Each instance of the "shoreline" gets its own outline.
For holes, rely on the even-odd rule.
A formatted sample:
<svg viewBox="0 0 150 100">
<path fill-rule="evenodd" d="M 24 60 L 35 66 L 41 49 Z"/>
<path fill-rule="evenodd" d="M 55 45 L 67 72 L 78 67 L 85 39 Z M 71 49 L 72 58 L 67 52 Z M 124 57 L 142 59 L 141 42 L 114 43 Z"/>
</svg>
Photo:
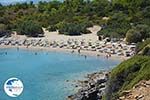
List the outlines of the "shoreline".
<svg viewBox="0 0 150 100">
<path fill-rule="evenodd" d="M 87 98 L 87 96 L 93 97 L 93 95 L 97 95 L 98 93 L 98 97 L 101 98 L 103 98 L 101 97 L 105 94 L 105 90 L 107 79 L 107 77 L 106 76 L 109 71 L 104 70 L 100 71 L 95 71 L 89 72 L 85 74 L 82 76 L 79 77 L 84 79 L 79 79 L 71 81 L 72 80 L 66 80 L 67 84 L 68 82 L 72 82 L 69 84 L 73 84 L 72 87 L 73 89 L 74 87 L 74 93 L 70 94 L 71 95 L 66 95 L 66 100 L 74 100 L 82 98 Z M 40 47 L 33 47 L 33 46 L 26 48 L 26 46 L 18 46 L 4 45 L 0 45 L 0 49 L 7 49 L 12 48 L 17 49 L 17 48 L 25 50 L 42 51 L 48 51 L 52 52 L 50 51 L 60 52 L 71 53 L 72 49 L 56 48 Z M 97 52 L 95 51 L 85 51 L 81 50 L 81 54 L 83 55 L 84 54 L 91 56 L 97 56 Z M 119 59 L 119 57 L 115 58 L 111 58 L 113 57 L 109 58 L 110 59 Z M 76 52 L 73 54 L 78 54 L 76 49 Z M 98 56 L 100 57 L 104 57 L 104 53 L 102 56 Z"/>
<path fill-rule="evenodd" d="M 5 45 L 0 45 L 0 49 L 5 49 L 14 48 L 18 49 L 17 48 L 21 49 L 30 50 L 42 51 L 45 50 L 43 51 L 54 52 L 62 52 L 75 54 L 79 54 L 77 49 L 72 49 L 58 48 L 45 47 L 35 46 L 37 47 L 33 46 L 29 46 L 27 49 L 27 46 L 19 46 Z M 105 53 L 101 53 L 97 51 L 91 51 L 85 50 L 81 50 L 80 55 L 84 56 L 88 56 L 101 57 L 106 57 L 106 54 Z M 113 55 L 110 57 L 106 59 L 117 60 L 123 61 L 129 59 L 130 57 L 121 56 L 115 55 Z M 71 52 L 74 51 L 73 53 Z"/>
<path fill-rule="evenodd" d="M 83 100 L 81 99 L 86 100 L 86 99 L 89 100 L 95 100 L 99 98 L 101 100 L 102 98 L 105 94 L 106 89 L 107 85 L 107 83 L 109 76 L 109 71 L 105 71 L 101 72 L 95 72 L 87 74 L 84 78 L 86 79 L 82 80 L 77 80 L 76 84 L 74 88 L 78 89 L 77 90 L 77 92 L 68 96 L 67 95 L 67 100 Z"/>
<path fill-rule="evenodd" d="M 69 100 L 74 100 L 84 98 L 90 98 L 94 96 L 96 96 L 98 98 L 102 98 L 105 94 L 105 90 L 107 86 L 107 76 L 109 72 L 109 71 L 104 70 L 102 71 L 96 71 L 87 73 L 82 77 L 84 78 L 83 80 L 81 79 L 73 80 L 75 81 L 71 84 L 75 84 L 72 87 L 75 89 L 74 93 L 70 95 L 66 95 L 66 99 Z M 79 54 L 78 51 L 78 49 L 74 49 L 57 48 L 48 47 L 34 46 L 20 46 L 4 45 L 0 45 L 0 49 L 10 49 L 12 48 L 20 50 L 20 49 L 24 50 L 35 51 L 53 52 L 58 52 L 74 54 Z M 106 55 L 105 53 L 101 53 L 97 51 L 95 51 L 81 50 L 80 55 L 83 56 L 87 56 L 102 57 L 106 58 L 109 60 L 119 60 L 121 62 L 130 58 L 131 57 L 126 57 L 122 56 L 112 55 L 111 57 L 107 58 Z M 66 82 L 69 82 L 71 80 L 66 80 Z M 73 49 L 75 51 L 72 53 Z"/>
</svg>

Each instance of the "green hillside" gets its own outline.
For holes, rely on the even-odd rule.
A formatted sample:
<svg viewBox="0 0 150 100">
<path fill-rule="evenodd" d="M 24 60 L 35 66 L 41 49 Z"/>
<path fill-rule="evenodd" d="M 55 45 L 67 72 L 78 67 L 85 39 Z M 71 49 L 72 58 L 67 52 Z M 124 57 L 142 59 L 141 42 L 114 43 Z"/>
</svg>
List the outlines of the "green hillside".
<svg viewBox="0 0 150 100">
<path fill-rule="evenodd" d="M 111 71 L 110 79 L 108 89 L 108 94 L 107 96 L 109 100 L 116 100 L 117 97 L 121 95 L 124 90 L 128 90 L 130 89 L 136 84 L 140 81 L 143 80 L 149 80 L 150 78 L 150 58 L 149 54 L 150 50 L 149 48 L 150 42 L 148 42 L 148 40 L 144 42 L 139 44 L 139 47 L 136 48 L 141 51 L 138 52 L 142 52 L 140 54 L 133 57 L 123 62 Z"/>
<path fill-rule="evenodd" d="M 40 26 L 35 26 L 30 30 L 39 29 L 36 27 L 44 27 L 51 31 L 59 30 L 61 34 L 72 35 L 80 35 L 88 33 L 90 33 L 85 29 L 96 24 L 102 26 L 102 30 L 98 32 L 98 35 L 102 35 L 108 37 L 116 38 L 120 38 L 129 37 L 128 42 L 138 42 L 149 37 L 150 37 L 150 4 L 150 0 L 64 0 L 64 2 L 62 2 L 55 0 L 51 0 L 53 1 L 47 2 L 42 1 L 37 4 L 33 4 L 33 2 L 27 3 L 18 3 L 14 5 L 9 5 L 5 6 L 1 4 L 0 5 L 0 36 L 6 35 L 4 34 L 4 30 L 6 34 L 8 30 L 9 31 L 18 30 L 20 30 L 25 32 L 19 34 L 29 33 L 24 29 L 21 28 L 22 24 L 26 23 L 30 23 L 31 20 L 35 23 L 39 25 Z M 39 31 L 37 31 L 37 33 L 42 33 Z M 34 37 L 34 34 L 30 35 Z M 106 19 L 102 18 L 106 17 Z M 127 35 L 126 37 L 126 33 L 128 33 Z M 28 34 L 24 34 L 27 35 L 28 37 Z M 33 33 L 33 31 L 30 32 Z"/>
</svg>

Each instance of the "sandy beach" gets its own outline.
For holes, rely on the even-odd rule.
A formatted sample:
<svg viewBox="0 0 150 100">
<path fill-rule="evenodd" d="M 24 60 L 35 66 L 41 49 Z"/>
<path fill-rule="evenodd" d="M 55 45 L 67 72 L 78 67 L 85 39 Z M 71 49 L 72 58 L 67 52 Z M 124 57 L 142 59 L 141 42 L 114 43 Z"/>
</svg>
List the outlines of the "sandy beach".
<svg viewBox="0 0 150 100">
<path fill-rule="evenodd" d="M 55 52 L 59 52 L 72 53 L 72 50 L 76 51 L 74 53 L 74 54 L 78 54 L 78 50 L 70 49 L 59 48 L 55 48 L 41 47 L 36 47 L 32 46 L 27 48 L 26 46 L 11 46 L 3 45 L 5 46 L 0 46 L 1 49 L 5 49 L 14 48 L 18 49 L 16 48 L 28 50 L 34 51 L 33 50 L 36 52 L 37 51 L 42 51 Z M 101 53 L 96 51 L 90 51 L 82 50 L 80 54 L 82 56 L 86 56 L 84 55 L 89 56 L 93 56 L 102 57 L 106 57 L 106 54 L 105 53 Z M 109 58 L 107 59 L 118 60 L 119 60 L 123 61 L 129 59 L 130 57 L 121 56 L 113 55 Z"/>
<path fill-rule="evenodd" d="M 131 51 L 133 54 L 132 50 L 127 44 L 118 42 L 112 43 L 114 42 L 109 42 L 99 41 L 96 33 L 100 30 L 101 30 L 101 27 L 99 26 L 94 26 L 90 28 L 87 29 L 91 31 L 91 34 L 86 34 L 79 36 L 72 36 L 60 35 L 57 31 L 55 32 L 49 32 L 45 29 L 43 29 L 45 34 L 44 34 L 45 36 L 44 37 L 36 38 L 27 37 L 23 35 L 18 35 L 15 33 L 11 35 L 13 36 L 6 38 L 1 38 L 0 41 L 0 48 L 16 48 L 32 50 L 40 50 L 57 52 L 61 52 L 76 53 L 76 54 L 80 53 L 80 55 L 85 56 L 85 55 L 92 56 L 101 56 L 106 57 L 109 59 L 114 59 L 125 60 L 131 57 L 129 56 L 130 57 L 125 56 L 125 53 L 128 52 L 130 53 Z"/>
</svg>

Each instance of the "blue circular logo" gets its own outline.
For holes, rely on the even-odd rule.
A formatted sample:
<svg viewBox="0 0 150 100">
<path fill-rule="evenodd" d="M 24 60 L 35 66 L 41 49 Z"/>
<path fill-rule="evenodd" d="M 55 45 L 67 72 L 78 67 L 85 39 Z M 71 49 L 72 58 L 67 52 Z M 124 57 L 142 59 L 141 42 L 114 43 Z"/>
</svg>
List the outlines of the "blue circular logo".
<svg viewBox="0 0 150 100">
<path fill-rule="evenodd" d="M 22 81 L 17 78 L 10 78 L 5 82 L 4 86 L 4 90 L 8 96 L 13 97 L 18 97 L 23 91 L 23 85 Z"/>
</svg>

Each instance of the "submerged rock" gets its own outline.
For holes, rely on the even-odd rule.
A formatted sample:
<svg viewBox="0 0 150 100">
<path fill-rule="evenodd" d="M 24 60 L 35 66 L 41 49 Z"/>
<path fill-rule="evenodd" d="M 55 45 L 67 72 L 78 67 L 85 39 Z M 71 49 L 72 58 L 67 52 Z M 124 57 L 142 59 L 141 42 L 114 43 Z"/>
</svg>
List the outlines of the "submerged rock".
<svg viewBox="0 0 150 100">
<path fill-rule="evenodd" d="M 86 78 L 88 78 L 86 79 L 88 80 L 78 81 L 78 86 L 82 87 L 78 90 L 78 92 L 74 94 L 67 97 L 67 100 L 101 100 L 103 95 L 105 94 L 106 83 L 108 78 L 106 77 L 108 77 L 108 73 L 104 72 L 102 73 L 98 72 L 96 73 L 88 74 Z"/>
</svg>

